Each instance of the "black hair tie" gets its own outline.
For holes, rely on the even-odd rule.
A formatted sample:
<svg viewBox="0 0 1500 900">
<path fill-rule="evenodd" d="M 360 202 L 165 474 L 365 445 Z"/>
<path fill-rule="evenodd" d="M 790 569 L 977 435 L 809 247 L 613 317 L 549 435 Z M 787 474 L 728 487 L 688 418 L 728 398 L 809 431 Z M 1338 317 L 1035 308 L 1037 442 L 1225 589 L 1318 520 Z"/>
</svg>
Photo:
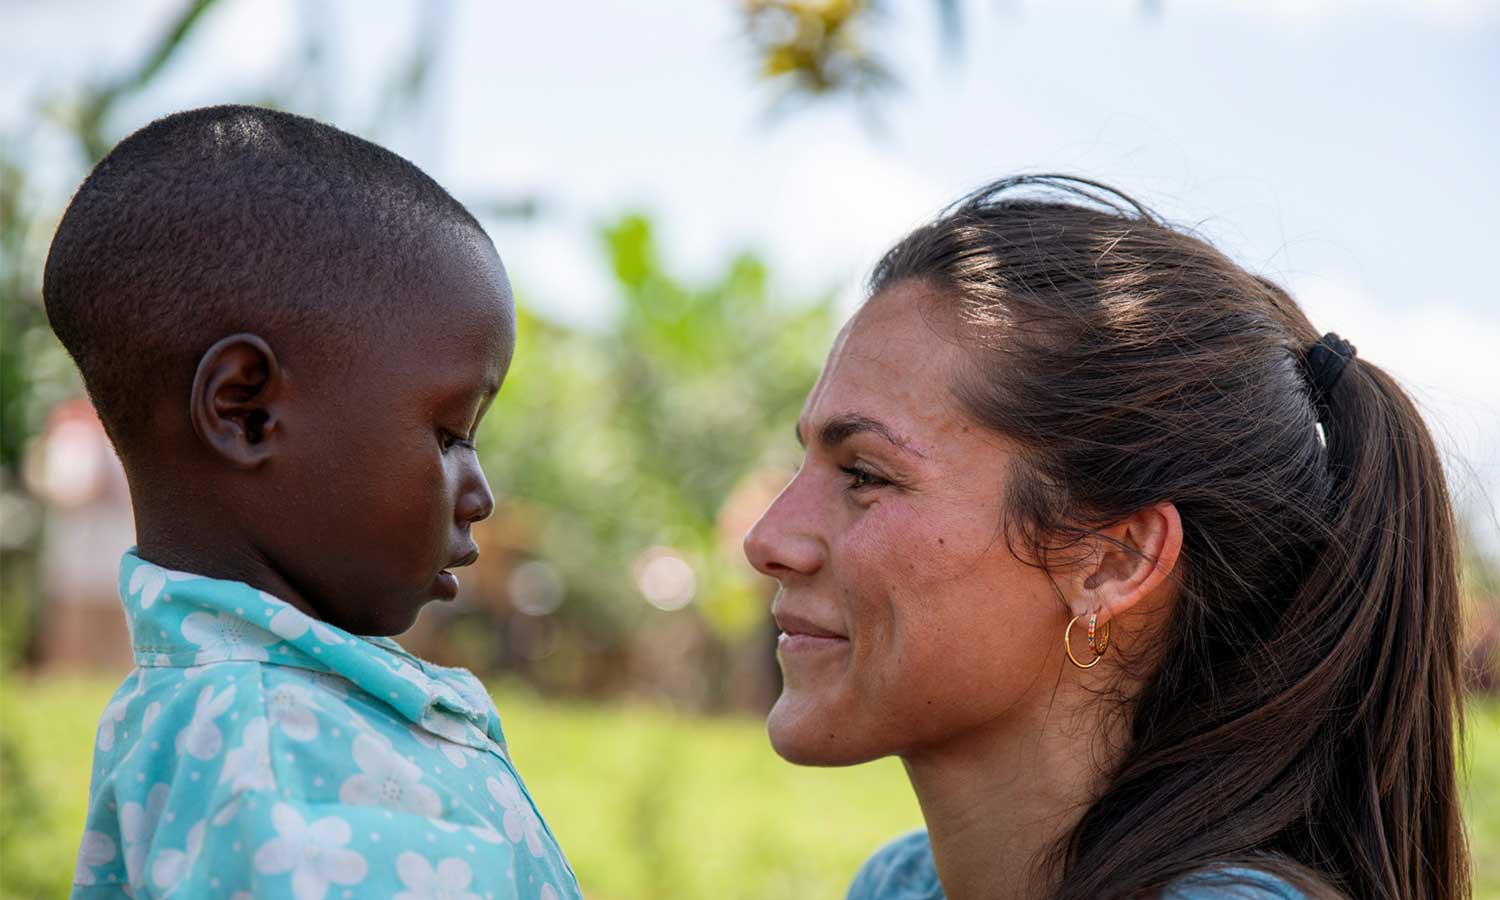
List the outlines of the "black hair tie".
<svg viewBox="0 0 1500 900">
<path fill-rule="evenodd" d="M 1310 387 L 1314 404 L 1320 408 L 1324 407 L 1329 391 L 1337 384 L 1347 364 L 1356 356 L 1356 347 L 1335 333 L 1329 332 L 1308 348 L 1304 355 L 1304 371 Z"/>
</svg>

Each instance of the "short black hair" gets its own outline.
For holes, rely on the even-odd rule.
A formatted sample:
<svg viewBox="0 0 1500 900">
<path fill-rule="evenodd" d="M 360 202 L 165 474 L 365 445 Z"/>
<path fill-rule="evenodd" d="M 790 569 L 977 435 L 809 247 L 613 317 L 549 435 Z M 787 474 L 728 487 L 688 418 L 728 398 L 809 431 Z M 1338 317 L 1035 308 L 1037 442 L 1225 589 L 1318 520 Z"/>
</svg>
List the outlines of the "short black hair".
<svg viewBox="0 0 1500 900">
<path fill-rule="evenodd" d="M 76 192 L 53 238 L 45 269 L 44 298 L 51 326 L 77 364 L 100 416 L 117 447 L 143 427 L 151 404 L 166 390 L 189 384 L 201 354 L 223 337 L 243 330 L 264 335 L 295 334 L 326 342 L 331 356 L 358 345 L 374 324 L 391 318 L 382 305 L 420 286 L 434 232 L 449 224 L 485 232 L 465 207 L 412 163 L 385 148 L 309 118 L 263 108 L 229 105 L 180 112 L 157 120 L 124 139 L 94 169 Z"/>
</svg>

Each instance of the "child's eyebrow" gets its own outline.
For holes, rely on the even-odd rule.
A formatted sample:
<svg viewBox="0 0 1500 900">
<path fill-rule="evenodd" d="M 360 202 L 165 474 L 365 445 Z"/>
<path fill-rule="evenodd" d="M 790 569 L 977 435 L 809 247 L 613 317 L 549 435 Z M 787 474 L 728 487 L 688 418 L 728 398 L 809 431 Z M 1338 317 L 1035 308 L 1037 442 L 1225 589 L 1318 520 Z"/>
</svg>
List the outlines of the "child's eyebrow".
<svg viewBox="0 0 1500 900">
<path fill-rule="evenodd" d="M 498 395 L 500 385 L 497 379 L 486 383 L 485 390 L 479 401 L 478 405 L 474 412 L 471 430 L 473 430 L 484 417 Z"/>
</svg>

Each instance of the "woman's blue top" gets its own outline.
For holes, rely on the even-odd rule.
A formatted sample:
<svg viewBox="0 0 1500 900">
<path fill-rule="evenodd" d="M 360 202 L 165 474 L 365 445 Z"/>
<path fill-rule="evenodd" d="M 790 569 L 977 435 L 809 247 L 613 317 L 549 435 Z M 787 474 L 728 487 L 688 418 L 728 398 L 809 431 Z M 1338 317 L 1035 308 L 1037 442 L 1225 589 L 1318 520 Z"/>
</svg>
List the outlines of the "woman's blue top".
<svg viewBox="0 0 1500 900">
<path fill-rule="evenodd" d="M 893 840 L 875 852 L 859 870 L 847 894 L 847 900 L 944 900 L 926 830 L 917 830 Z M 1179 881 L 1164 891 L 1160 900 L 1307 900 L 1303 894 L 1284 881 L 1267 873 L 1245 869 L 1227 868 L 1220 872 L 1195 876 Z"/>
</svg>

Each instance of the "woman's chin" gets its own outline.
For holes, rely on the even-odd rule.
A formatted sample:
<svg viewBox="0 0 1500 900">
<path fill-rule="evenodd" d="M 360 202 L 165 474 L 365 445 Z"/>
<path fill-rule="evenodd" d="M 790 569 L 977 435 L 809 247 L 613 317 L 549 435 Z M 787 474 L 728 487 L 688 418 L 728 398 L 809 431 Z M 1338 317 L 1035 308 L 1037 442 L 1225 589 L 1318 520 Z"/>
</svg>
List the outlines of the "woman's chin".
<svg viewBox="0 0 1500 900">
<path fill-rule="evenodd" d="M 774 751 L 787 761 L 798 765 L 831 767 L 853 765 L 869 761 L 887 754 L 872 751 L 847 728 L 849 723 L 833 712 L 803 702 L 783 692 L 767 718 L 767 733 Z"/>
</svg>

